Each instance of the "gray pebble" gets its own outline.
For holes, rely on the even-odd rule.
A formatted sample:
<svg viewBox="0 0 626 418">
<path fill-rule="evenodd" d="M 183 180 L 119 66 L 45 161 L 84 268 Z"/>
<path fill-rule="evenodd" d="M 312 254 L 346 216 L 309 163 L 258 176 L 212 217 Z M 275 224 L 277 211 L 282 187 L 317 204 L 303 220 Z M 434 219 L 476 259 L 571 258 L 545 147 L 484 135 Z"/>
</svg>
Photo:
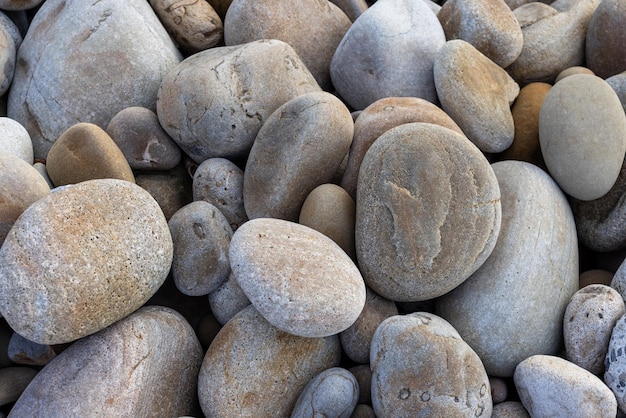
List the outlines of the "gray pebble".
<svg viewBox="0 0 626 418">
<path fill-rule="evenodd" d="M 43 366 L 50 362 L 56 355 L 56 353 L 50 345 L 39 344 L 29 340 L 14 332 L 10 340 L 7 352 L 10 359 L 15 363 L 34 366 Z"/>
<path fill-rule="evenodd" d="M 310 380 L 302 391 L 292 411 L 291 418 L 304 418 L 316 416 L 344 418 L 350 418 L 351 415 L 357 404 L 359 392 L 359 388 L 357 380 L 348 370 L 339 367 L 335 367 L 326 370 L 320 373 Z"/>
<path fill-rule="evenodd" d="M 249 300 L 235 279 L 231 272 L 227 280 L 215 290 L 209 294 L 208 300 L 210 308 L 218 322 L 223 325 L 227 323 L 234 315 L 250 304 Z"/>
</svg>

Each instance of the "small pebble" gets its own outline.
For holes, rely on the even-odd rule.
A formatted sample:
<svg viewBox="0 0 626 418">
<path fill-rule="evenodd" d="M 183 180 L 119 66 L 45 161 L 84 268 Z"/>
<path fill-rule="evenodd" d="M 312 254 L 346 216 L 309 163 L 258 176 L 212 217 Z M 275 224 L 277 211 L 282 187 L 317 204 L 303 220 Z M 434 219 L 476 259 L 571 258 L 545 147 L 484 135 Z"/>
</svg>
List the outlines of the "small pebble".
<svg viewBox="0 0 626 418">
<path fill-rule="evenodd" d="M 521 402 L 513 401 L 508 401 L 494 405 L 492 413 L 491 418 L 530 418 L 530 416 L 524 407 Z"/>
<path fill-rule="evenodd" d="M 7 350 L 9 358 L 15 363 L 20 364 L 34 366 L 43 366 L 49 363 L 56 355 L 56 354 L 52 347 L 48 345 L 40 344 L 30 341 L 15 332 L 9 342 L 8 350 Z"/>
<path fill-rule="evenodd" d="M 239 285 L 237 281 L 234 277 L 231 272 L 226 281 L 215 290 L 209 294 L 208 300 L 210 308 L 218 322 L 222 325 L 226 324 L 233 316 L 244 308 L 250 305 L 250 301 Z"/>
<path fill-rule="evenodd" d="M 291 418 L 303 418 L 315 416 L 345 418 L 349 418 L 357 405 L 359 390 L 357 379 L 348 370 L 338 367 L 333 367 L 322 372 L 309 381 L 302 391 L 297 401 L 291 414 Z"/>
<path fill-rule="evenodd" d="M 7 117 L 0 117 L 0 150 L 14 155 L 20 158 L 30 165 L 34 163 L 33 145 L 28 131 L 18 122 Z"/>
</svg>

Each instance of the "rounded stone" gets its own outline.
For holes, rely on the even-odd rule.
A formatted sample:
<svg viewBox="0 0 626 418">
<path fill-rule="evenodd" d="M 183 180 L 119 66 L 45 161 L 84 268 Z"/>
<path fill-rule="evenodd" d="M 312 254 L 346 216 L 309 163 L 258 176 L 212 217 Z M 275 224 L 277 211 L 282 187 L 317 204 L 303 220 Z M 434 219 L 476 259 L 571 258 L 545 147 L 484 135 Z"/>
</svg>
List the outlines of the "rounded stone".
<svg viewBox="0 0 626 418">
<path fill-rule="evenodd" d="M 4 24 L 0 24 L 0 95 L 4 95 L 9 89 L 12 83 L 15 74 L 16 60 L 18 47 L 13 36 L 9 29 L 6 28 Z"/>
<path fill-rule="evenodd" d="M 366 0 L 331 0 L 333 4 L 337 6 L 347 15 L 351 22 L 354 22 L 361 14 L 367 10 L 369 6 Z"/>
<path fill-rule="evenodd" d="M 209 158 L 201 163 L 194 172 L 192 188 L 194 201 L 204 200 L 219 208 L 229 222 L 231 227 L 234 231 L 248 219 L 245 209 L 243 197 L 243 188 L 244 174 L 242 169 L 228 159 L 222 158 Z"/>
<path fill-rule="evenodd" d="M 302 94 L 320 90 L 319 86 L 292 47 L 280 40 L 260 40 L 236 46 L 215 47 L 190 56 L 164 76 L 158 93 L 157 112 L 161 125 L 182 150 L 198 164 L 211 157 L 238 158 L 246 157 L 258 132 L 269 116 L 282 104 Z"/>
<path fill-rule="evenodd" d="M 469 345 L 478 353 L 490 376 L 512 377 L 516 364 L 534 354 L 555 354 L 561 349 L 563 316 L 569 300 L 578 288 L 578 249 L 574 221 L 566 198 L 548 174 L 532 164 L 509 160 L 492 164 L 500 187 L 503 217 L 498 240 L 491 255 L 479 269 L 460 286 L 437 301 L 436 313 L 450 322 Z M 555 279 L 546 281 L 547 276 Z"/>
<path fill-rule="evenodd" d="M 319 85 L 325 90 L 332 90 L 330 75 L 330 62 L 337 47 L 351 25 L 350 19 L 336 5 L 329 1 L 315 1 L 283 0 L 279 2 L 268 0 L 234 0 L 229 7 L 224 23 L 224 39 L 227 46 L 242 44 L 261 39 L 277 39 L 283 41 L 292 47 L 315 78 Z"/>
<path fill-rule="evenodd" d="M 494 405 L 492 413 L 491 418 L 530 418 L 530 416 L 524 407 L 521 402 L 515 401 L 508 401 L 498 404 Z"/>
<path fill-rule="evenodd" d="M 565 69 L 558 74 L 555 80 L 555 84 L 564 78 L 565 78 L 572 75 L 578 74 L 582 74 L 595 75 L 593 71 L 586 67 L 580 66 L 573 66 L 575 67 L 570 67 Z"/>
<path fill-rule="evenodd" d="M 246 307 L 251 304 L 250 301 L 237 282 L 231 272 L 226 281 L 215 290 L 208 295 L 209 306 L 217 321 L 222 325 L 226 324 L 233 316 Z"/>
<path fill-rule="evenodd" d="M 120 180 L 103 179 L 87 181 L 58 190 L 32 204 L 25 210 L 9 233 L 0 251 L 0 311 L 12 328 L 26 338 L 41 344 L 58 344 L 72 341 L 98 331 L 124 317 L 140 307 L 152 296 L 165 280 L 172 262 L 172 241 L 165 217 L 156 202 L 146 191 L 132 183 Z"/>
<path fill-rule="evenodd" d="M 53 360 L 38 374 L 13 407 L 11 414 L 17 416 L 104 416 L 167 416 L 174 417 L 194 413 L 196 381 L 202 359 L 202 350 L 192 328 L 179 313 L 169 308 L 158 306 L 146 306 L 98 333 L 84 338 L 68 347 Z"/>
<path fill-rule="evenodd" d="M 378 137 L 388 130 L 404 123 L 421 122 L 437 124 L 463 134 L 457 124 L 439 107 L 423 99 L 412 97 L 389 97 L 377 100 L 359 113 L 354 125 L 354 134 L 345 170 L 341 180 L 341 186 L 349 193 L 352 198 L 356 199 L 357 180 L 362 161 L 367 151 Z"/>
<path fill-rule="evenodd" d="M 591 270 L 587 270 L 583 272 L 579 275 L 579 288 L 581 289 L 587 285 L 596 284 L 600 284 L 610 286 L 611 282 L 613 278 L 614 274 L 606 270 L 600 269 L 593 269 Z"/>
<path fill-rule="evenodd" d="M 521 362 L 515 369 L 514 380 L 522 404 L 531 416 L 570 416 L 594 418 L 614 418 L 617 414 L 617 403 L 614 396 L 601 379 L 584 369 L 568 361 L 558 357 L 545 355 L 533 355 Z"/>
<path fill-rule="evenodd" d="M 462 40 L 450 40 L 442 47 L 434 62 L 434 79 L 437 93 L 443 109 L 459 126 L 467 137 L 484 152 L 494 153 L 503 151 L 510 146 L 514 138 L 515 128 L 510 106 L 519 94 L 519 86 L 505 71 L 470 44 Z"/>
<path fill-rule="evenodd" d="M 409 123 L 389 130 L 377 139 L 366 154 L 360 170 L 357 194 L 355 235 L 357 256 L 360 268 L 367 285 L 384 298 L 402 302 L 426 300 L 441 296 L 461 284 L 486 260 L 495 245 L 499 230 L 501 217 L 499 188 L 494 173 L 484 155 L 464 136 L 441 126 L 423 123 Z"/>
<path fill-rule="evenodd" d="M 8 16 L 6 12 L 0 11 L 0 26 L 3 30 L 7 32 L 13 40 L 16 48 L 19 49 L 23 40 L 22 32 L 18 25 L 21 20 L 18 16 L 25 16 L 25 14 L 21 13 L 14 14 L 14 18 L 13 19 Z M 16 20 L 16 22 L 13 21 Z"/>
<path fill-rule="evenodd" d="M 165 28 L 175 41 L 181 50 L 188 54 L 193 54 L 218 45 L 223 39 L 224 28 L 222 20 L 210 3 L 204 0 L 181 1 L 171 0 L 150 0 L 150 4 L 156 13 Z"/>
<path fill-rule="evenodd" d="M 626 116 L 617 95 L 605 81 L 593 75 L 577 74 L 568 77 L 555 84 L 546 96 L 540 112 L 539 125 L 540 146 L 547 167 L 552 177 L 566 193 L 577 199 L 586 201 L 597 199 L 606 194 L 615 183 L 623 163 L 626 152 Z"/>
<path fill-rule="evenodd" d="M 381 417 L 392 416 L 491 416 L 492 402 L 488 377 L 480 359 L 468 344 L 464 342 L 452 326 L 440 317 L 429 313 L 419 312 L 413 314 L 389 317 L 377 329 L 372 340 L 371 359 L 370 363 L 372 370 L 372 405 L 376 415 Z"/>
<path fill-rule="evenodd" d="M 558 14 L 558 11 L 554 8 L 547 4 L 536 1 L 531 1 L 531 2 L 521 5 L 513 10 L 513 13 L 521 28 L 523 29 L 528 26 L 541 20 Z"/>
<path fill-rule="evenodd" d="M 29 134 L 23 126 L 18 122 L 7 117 L 0 117 L 0 150 L 14 155 L 20 158 L 30 165 L 34 164 L 34 158 L 32 142 Z"/>
<path fill-rule="evenodd" d="M 331 80 L 339 95 L 355 110 L 362 110 L 377 100 L 386 97 L 396 97 L 401 96 L 422 98 L 433 103 L 438 100 L 433 80 L 433 64 L 435 56 L 445 41 L 445 34 L 436 16 L 423 1 L 379 0 L 369 8 L 352 24 L 334 53 L 330 66 Z"/>
<path fill-rule="evenodd" d="M 171 273 L 177 288 L 184 294 L 190 296 L 198 296 L 207 295 L 216 289 L 227 280 L 230 270 L 228 254 L 230 242 L 233 232 L 226 218 L 214 205 L 204 201 L 195 201 L 183 207 L 174 213 L 168 223 L 174 247 Z"/>
<path fill-rule="evenodd" d="M 503 68 L 513 63 L 522 51 L 523 43 L 523 37 L 521 28 L 513 13 L 504 0 L 448 0 L 443 5 L 437 16 L 443 27 L 447 40 L 461 39 L 471 44 L 492 61 Z"/>
<path fill-rule="evenodd" d="M 254 307 L 250 306 L 237 314 L 222 328 L 209 347 L 205 355 L 198 378 L 198 394 L 203 413 L 207 416 L 218 417 L 232 417 L 233 411 L 237 411 L 237 416 L 248 417 L 271 416 L 289 416 L 302 390 L 313 377 L 325 370 L 339 365 L 341 350 L 338 336 L 332 336 L 321 338 L 304 338 L 283 332 L 272 326 L 258 313 Z"/>
<path fill-rule="evenodd" d="M 490 376 L 489 377 L 490 386 L 491 390 L 492 400 L 494 404 L 500 403 L 506 401 L 508 394 L 508 389 L 506 380 L 502 378 Z"/>
<path fill-rule="evenodd" d="M 30 341 L 15 332 L 10 339 L 7 352 L 10 359 L 17 364 L 21 364 L 35 366 L 43 366 L 50 362 L 56 355 L 55 351 L 51 346 L 37 343 Z"/>
<path fill-rule="evenodd" d="M 38 370 L 28 367 L 4 367 L 0 369 L 0 406 L 10 404 L 18 400 L 18 399 L 37 374 Z"/>
<path fill-rule="evenodd" d="M 623 46 L 626 42 L 626 34 L 623 29 L 626 24 L 626 1 L 622 0 L 602 0 L 594 12 L 588 26 L 586 36 L 586 62 L 590 69 L 601 78 L 605 79 L 609 77 L 620 73 L 626 70 L 626 53 Z"/>
<path fill-rule="evenodd" d="M 135 183 L 135 178 L 126 158 L 118 146 L 103 129 L 93 123 L 78 123 L 66 130 L 54 143 L 47 154 L 46 166 L 48 175 L 55 186 L 60 186 L 77 183 L 89 180 L 106 178 L 123 180 Z"/>
<path fill-rule="evenodd" d="M 316 416 L 327 417 L 350 418 L 353 411 L 357 404 L 359 392 L 359 387 L 356 378 L 346 369 L 339 367 L 334 367 L 325 370 L 317 375 L 309 381 L 300 394 L 291 414 L 291 418 L 303 418 Z"/>
<path fill-rule="evenodd" d="M 282 105 L 269 116 L 259 131 L 251 148 L 244 172 L 243 192 L 245 209 L 249 218 L 271 217 L 296 222 L 303 204 L 309 193 L 318 186 L 331 181 L 350 147 L 354 130 L 353 120 L 348 109 L 336 96 L 326 92 L 313 92 L 299 96 Z"/>
<path fill-rule="evenodd" d="M 344 353 L 353 361 L 357 363 L 364 364 L 369 363 L 370 350 L 372 338 L 377 328 L 385 319 L 398 314 L 398 310 L 395 304 L 391 301 L 381 297 L 367 287 L 365 305 L 357 320 L 348 328 L 340 333 L 340 339 Z"/>
<path fill-rule="evenodd" d="M 46 0 L 34 16 L 19 50 L 15 74 L 8 98 L 8 116 L 20 122 L 30 133 L 36 158 L 44 160 L 52 144 L 63 132 L 78 122 L 89 122 L 104 128 L 115 114 L 126 107 L 139 106 L 154 109 L 159 85 L 165 74 L 180 62 L 181 54 L 146 0 L 133 0 L 121 2 L 115 0 L 102 0 L 86 4 L 81 0 Z"/>
<path fill-rule="evenodd" d="M 173 168 L 181 162 L 181 150 L 167 134 L 160 125 L 156 113 L 144 107 L 134 106 L 122 110 L 113 117 L 106 127 L 106 132 L 113 140 L 122 152 L 133 170 L 168 170 Z"/>
<path fill-rule="evenodd" d="M 171 218 L 176 211 L 193 201 L 192 180 L 184 168 L 180 165 L 168 171 L 154 172 L 142 172 L 137 174 L 135 183 L 150 193 L 153 198 L 157 201 L 167 220 Z"/>
<path fill-rule="evenodd" d="M 274 326 L 283 331 L 303 337 L 322 337 L 339 333 L 354 323 L 365 305 L 366 291 L 360 272 L 346 253 L 328 237 L 308 227 L 287 221 L 268 218 L 259 218 L 247 222 L 238 229 L 232 237 L 229 254 L 233 274 L 241 288 L 260 314 Z"/>
<path fill-rule="evenodd" d="M 604 381 L 613 393 L 617 401 L 618 406 L 621 412 L 626 411 L 626 388 L 624 384 L 624 375 L 626 368 L 626 353 L 623 348 L 626 344 L 626 315 L 622 315 L 616 322 L 611 335 L 605 360 L 605 364 Z"/>
<path fill-rule="evenodd" d="M 366 404 L 358 404 L 355 408 L 351 416 L 351 418 L 376 418 L 375 412 L 371 406 Z"/>
<path fill-rule="evenodd" d="M 618 96 L 626 113 L 626 71 L 621 73 L 608 78 L 605 81 L 611 86 Z"/>
</svg>

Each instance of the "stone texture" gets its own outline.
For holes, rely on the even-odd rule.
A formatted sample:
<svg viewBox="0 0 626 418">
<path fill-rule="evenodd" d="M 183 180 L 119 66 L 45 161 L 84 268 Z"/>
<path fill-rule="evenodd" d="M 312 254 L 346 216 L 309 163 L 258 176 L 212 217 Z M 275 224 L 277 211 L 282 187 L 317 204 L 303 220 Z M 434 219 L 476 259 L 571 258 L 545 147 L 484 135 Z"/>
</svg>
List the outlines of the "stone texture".
<svg viewBox="0 0 626 418">
<path fill-rule="evenodd" d="M 531 416 L 570 416 L 594 418 L 608 417 L 615 417 L 617 413 L 617 404 L 614 396 L 598 377 L 568 361 L 558 357 L 542 355 L 533 355 L 521 362 L 516 368 L 514 378 L 516 387 L 522 403 Z"/>
<path fill-rule="evenodd" d="M 24 392 L 11 411 L 11 416 L 163 416 L 180 416 L 194 413 L 194 401 L 196 397 L 196 380 L 202 359 L 202 350 L 192 328 L 179 313 L 161 306 L 150 306 L 142 308 L 111 326 L 95 334 L 76 342 L 61 353 L 40 372 Z"/>
<path fill-rule="evenodd" d="M 198 378 L 198 394 L 203 413 L 207 416 L 218 417 L 231 417 L 234 410 L 239 417 L 288 416 L 293 409 L 298 397 L 307 383 L 315 376 L 326 369 L 339 365 L 341 350 L 338 337 L 310 338 L 298 337 L 281 331 L 271 325 L 258 313 L 254 307 L 250 306 L 237 314 L 222 328 L 206 352 Z"/>
<path fill-rule="evenodd" d="M 4 24 L 0 24 L 0 95 L 4 95 L 8 90 L 14 78 L 17 52 L 18 48 L 13 37 L 10 32 L 6 29 Z"/>
<path fill-rule="evenodd" d="M 352 373 L 356 379 L 358 383 L 359 387 L 359 399 L 358 404 L 364 404 L 371 405 L 371 377 L 372 375 L 368 358 L 367 364 L 363 364 L 354 366 L 349 369 L 350 373 Z"/>
<path fill-rule="evenodd" d="M 574 66 L 565 69 L 558 74 L 555 80 L 555 84 L 556 83 L 562 79 L 572 75 L 579 74 L 584 74 L 595 75 L 593 71 L 586 67 L 580 66 Z"/>
<path fill-rule="evenodd" d="M 100 127 L 91 123 L 79 123 L 67 129 L 54 143 L 47 154 L 46 166 L 48 175 L 55 186 L 61 186 L 89 180 L 111 178 L 135 183 L 135 178 L 126 158 L 112 138 Z"/>
<path fill-rule="evenodd" d="M 58 190 L 32 204 L 21 215 L 0 249 L 0 311 L 12 328 L 26 338 L 41 344 L 58 344 L 72 341 L 98 331 L 136 310 L 148 300 L 162 284 L 168 274 L 172 259 L 172 241 L 164 216 L 154 199 L 144 190 L 132 183 L 120 180 L 102 179 L 87 181 Z"/>
<path fill-rule="evenodd" d="M 546 96 L 540 112 L 539 125 L 540 146 L 547 167 L 551 175 L 565 192 L 576 199 L 588 201 L 600 198 L 607 193 L 615 183 L 623 163 L 626 152 L 626 118 L 617 95 L 604 80 L 592 75 L 578 74 L 563 79 L 553 87 Z"/>
<path fill-rule="evenodd" d="M 492 376 L 489 376 L 490 387 L 491 389 L 492 400 L 494 404 L 500 403 L 506 401 L 509 394 L 508 393 L 507 381 L 503 378 L 496 377 Z"/>
<path fill-rule="evenodd" d="M 5 367 L 0 369 L 0 406 L 2 406 L 15 402 L 34 378 L 37 374 L 38 370 L 28 367 Z M 18 416 L 14 414 L 13 416 Z"/>
<path fill-rule="evenodd" d="M 229 251 L 231 269 L 239 285 L 254 306 L 272 325 L 285 332 L 304 337 L 322 337 L 338 333 L 346 329 L 356 321 L 364 306 L 366 297 L 365 285 L 359 271 L 347 254 L 329 238 L 310 228 L 288 221 L 266 218 L 259 218 L 247 222 L 233 234 Z"/>
<path fill-rule="evenodd" d="M 315 416 L 345 418 L 350 418 L 353 411 L 357 404 L 359 391 L 358 383 L 353 375 L 346 369 L 339 367 L 332 367 L 320 373 L 310 380 L 302 391 L 297 401 L 291 414 L 291 418 L 305 418 Z"/>
<path fill-rule="evenodd" d="M 438 96 L 444 111 L 452 117 L 468 138 L 484 152 L 494 153 L 503 151 L 510 146 L 514 138 L 514 122 L 511 113 L 510 106 L 519 94 L 519 86 L 505 71 L 464 40 L 452 40 L 447 42 L 438 53 L 434 63 L 434 78 Z"/>
<path fill-rule="evenodd" d="M 168 170 L 173 168 L 181 162 L 181 153 L 180 149 L 167 134 L 160 125 L 156 113 L 144 107 L 134 106 L 122 110 L 113 117 L 106 127 L 106 132 L 113 140 L 123 153 L 132 169 L 141 170 Z"/>
<path fill-rule="evenodd" d="M 13 333 L 9 342 L 7 352 L 10 359 L 17 364 L 21 364 L 35 366 L 43 366 L 50 362 L 56 355 L 56 354 L 52 347 L 48 345 L 40 344 L 28 340 L 17 333 Z"/>
<path fill-rule="evenodd" d="M 591 270 L 587 270 L 583 272 L 579 275 L 579 288 L 581 289 L 586 286 L 592 284 L 600 284 L 610 286 L 611 282 L 613 278 L 614 274 L 606 270 L 600 269 L 593 269 Z"/>
<path fill-rule="evenodd" d="M 626 23 L 626 1 L 622 0 L 602 0 L 593 14 L 589 23 L 586 35 L 586 62 L 590 69 L 594 71 L 596 75 L 604 79 L 622 72 L 626 71 L 626 52 L 623 47 L 626 42 L 626 35 L 623 30 Z"/>
<path fill-rule="evenodd" d="M 447 0 L 437 15 L 443 27 L 447 40 L 461 39 L 471 44 L 483 54 L 502 68 L 512 64 L 522 51 L 523 43 L 523 37 L 521 28 L 513 13 L 504 0 Z"/>
<path fill-rule="evenodd" d="M 258 132 L 269 116 L 282 104 L 302 94 L 321 90 L 315 80 L 291 46 L 279 40 L 260 40 L 237 46 L 211 48 L 187 58 L 167 74 L 163 79 L 158 93 L 157 112 L 161 125 L 187 155 L 198 164 L 211 157 L 240 158 L 247 155 Z"/>
<path fill-rule="evenodd" d="M 461 338 L 451 325 L 437 315 L 421 312 L 386 319 L 377 329 L 372 341 L 371 357 L 372 379 L 372 405 L 377 416 L 481 416 L 490 417 L 492 409 L 492 402 L 487 375 L 479 357 Z"/>
<path fill-rule="evenodd" d="M 521 402 L 515 401 L 508 401 L 498 404 L 494 405 L 492 413 L 491 418 L 530 418 L 530 416 L 524 407 Z"/>
<path fill-rule="evenodd" d="M 179 62 L 182 57 L 146 0 L 132 0 L 128 1 L 104 0 L 87 5 L 81 0 L 53 0 L 45 2 L 35 15 L 19 50 L 14 80 L 8 97 L 8 116 L 20 122 L 30 133 L 36 158 L 45 158 L 53 142 L 67 129 L 78 122 L 90 122 L 104 128 L 115 114 L 126 107 L 141 106 L 154 109 L 159 85 L 163 76 Z"/>
<path fill-rule="evenodd" d="M 325 90 L 332 90 L 330 75 L 330 65 L 333 55 L 344 35 L 351 25 L 351 21 L 341 9 L 334 4 L 325 0 L 313 1 L 285 0 L 278 2 L 271 0 L 234 0 L 229 7 L 225 20 L 224 39 L 227 46 L 242 44 L 262 39 L 277 39 L 283 41 L 292 47 L 315 78 L 319 85 Z"/>
<path fill-rule="evenodd" d="M 28 131 L 18 122 L 7 117 L 0 117 L 0 150 L 14 155 L 20 158 L 30 165 L 34 164 L 34 158 L 32 142 Z"/>
<path fill-rule="evenodd" d="M 626 386 L 624 383 L 624 375 L 626 368 L 626 353 L 624 350 L 626 343 L 626 315 L 622 315 L 616 322 L 612 332 L 605 360 L 605 364 L 604 381 L 613 393 L 617 401 L 617 405 L 622 413 L 626 412 Z"/>
<path fill-rule="evenodd" d="M 422 98 L 431 102 L 437 101 L 432 72 L 435 56 L 445 41 L 445 34 L 436 16 L 423 1 L 388 0 L 379 0 L 365 11 L 351 26 L 338 46 L 331 61 L 330 70 L 332 82 L 338 93 L 353 109 L 362 110 L 377 100 L 385 97 L 404 96 Z"/>
<path fill-rule="evenodd" d="M 502 222 L 496 246 L 488 259 L 473 275 L 460 286 L 437 301 L 437 313 L 450 322 L 464 339 L 479 355 L 489 375 L 503 377 L 512 376 L 516 365 L 533 354 L 554 354 L 561 348 L 563 315 L 570 298 L 578 288 L 578 251 L 574 221 L 567 200 L 556 184 L 544 171 L 528 163 L 516 161 L 503 161 L 492 164 L 500 186 L 502 207 Z"/>
<path fill-rule="evenodd" d="M 396 301 L 415 301 L 431 299 L 443 295 L 462 283 L 486 260 L 496 243 L 501 219 L 499 188 L 491 167 L 483 155 L 467 138 L 453 131 L 434 124 L 410 123 L 389 130 L 379 137 L 366 154 L 360 170 L 357 194 L 355 235 L 357 255 L 360 268 L 367 285 L 384 298 Z"/>
<path fill-rule="evenodd" d="M 353 120 L 348 109 L 338 98 L 328 92 L 315 92 L 301 95 L 287 102 L 274 111 L 267 119 L 259 131 L 252 146 L 244 171 L 243 193 L 245 210 L 250 219 L 266 217 L 297 221 L 303 204 L 308 195 L 315 187 L 331 181 L 349 149 L 354 130 Z"/>
<path fill-rule="evenodd" d="M 136 184 L 147 190 L 158 203 L 168 221 L 176 211 L 193 201 L 192 180 L 185 169 L 180 165 L 171 170 L 160 172 L 146 172 L 138 173 L 136 177 Z"/>
<path fill-rule="evenodd" d="M 250 305 L 250 301 L 237 282 L 231 272 L 227 280 L 215 290 L 209 294 L 209 306 L 217 321 L 222 325 L 226 324 L 233 316 L 246 307 Z"/>
<path fill-rule="evenodd" d="M 370 405 L 362 404 L 358 404 L 355 408 L 351 416 L 351 418 L 377 418 L 373 409 Z"/>
<path fill-rule="evenodd" d="M 513 10 L 513 13 L 521 28 L 523 29 L 528 26 L 541 20 L 555 15 L 559 13 L 557 10 L 547 4 L 535 1 L 521 5 Z"/>
<path fill-rule="evenodd" d="M 621 73 L 608 78 L 605 81 L 611 86 L 618 96 L 626 113 L 626 71 Z"/>
</svg>

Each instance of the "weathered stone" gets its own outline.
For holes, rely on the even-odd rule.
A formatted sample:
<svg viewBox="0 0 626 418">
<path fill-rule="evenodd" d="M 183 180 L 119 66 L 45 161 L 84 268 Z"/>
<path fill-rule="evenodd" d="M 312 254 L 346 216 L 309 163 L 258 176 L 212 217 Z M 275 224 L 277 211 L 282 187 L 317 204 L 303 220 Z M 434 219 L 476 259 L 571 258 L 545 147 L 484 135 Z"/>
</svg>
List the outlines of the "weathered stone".
<svg viewBox="0 0 626 418">
<path fill-rule="evenodd" d="M 355 235 L 357 256 L 362 273 L 367 285 L 380 295 L 393 301 L 415 301 L 431 299 L 445 294 L 466 280 L 488 257 L 496 243 L 501 219 L 499 187 L 491 167 L 481 152 L 465 137 L 453 131 L 434 124 L 410 123 L 388 130 L 376 140 L 365 156 L 360 170 L 357 194 Z"/>
<path fill-rule="evenodd" d="M 547 4 L 536 1 L 532 1 L 532 2 L 521 5 L 513 10 L 513 13 L 521 28 L 523 29 L 528 26 L 541 20 L 558 14 L 557 10 Z"/>
<path fill-rule="evenodd" d="M 180 165 L 171 170 L 160 172 L 150 172 L 138 173 L 136 177 L 136 184 L 147 190 L 158 203 L 168 221 L 176 211 L 193 201 L 192 180 L 184 168 Z"/>
<path fill-rule="evenodd" d="M 40 344 L 30 341 L 15 332 L 10 339 L 7 352 L 10 359 L 17 364 L 21 364 L 35 366 L 43 366 L 50 362 L 56 355 L 56 354 L 52 347 L 48 345 Z"/>
<path fill-rule="evenodd" d="M 34 158 L 32 142 L 28 133 L 24 127 L 18 122 L 7 117 L 0 117 L 0 150 L 15 155 L 31 165 L 33 164 Z"/>
<path fill-rule="evenodd" d="M 37 370 L 32 368 L 24 367 L 5 367 L 0 369 L 0 405 L 6 405 L 16 401 L 37 374 Z"/>
<path fill-rule="evenodd" d="M 623 29 L 626 24 L 626 1 L 622 0 L 602 0 L 594 12 L 589 23 L 586 35 L 586 43 L 585 47 L 586 58 L 586 62 L 589 67 L 595 74 L 604 79 L 622 72 L 626 71 L 626 52 L 623 47 L 626 42 L 626 34 Z"/>
<path fill-rule="evenodd" d="M 492 413 L 491 418 L 530 418 L 530 416 L 524 407 L 521 402 L 515 401 L 508 401 L 498 404 L 494 405 Z"/>
<path fill-rule="evenodd" d="M 211 310 L 218 322 L 222 325 L 226 324 L 233 316 L 250 304 L 249 300 L 235 279 L 231 272 L 227 280 L 218 288 L 209 294 L 209 303 Z"/>
<path fill-rule="evenodd" d="M 317 375 L 309 381 L 302 391 L 297 401 L 291 414 L 291 418 L 304 418 L 316 416 L 344 418 L 350 418 L 352 413 L 356 406 L 358 399 L 359 389 L 357 380 L 348 370 L 338 367 L 334 367 L 325 370 Z"/>
</svg>

